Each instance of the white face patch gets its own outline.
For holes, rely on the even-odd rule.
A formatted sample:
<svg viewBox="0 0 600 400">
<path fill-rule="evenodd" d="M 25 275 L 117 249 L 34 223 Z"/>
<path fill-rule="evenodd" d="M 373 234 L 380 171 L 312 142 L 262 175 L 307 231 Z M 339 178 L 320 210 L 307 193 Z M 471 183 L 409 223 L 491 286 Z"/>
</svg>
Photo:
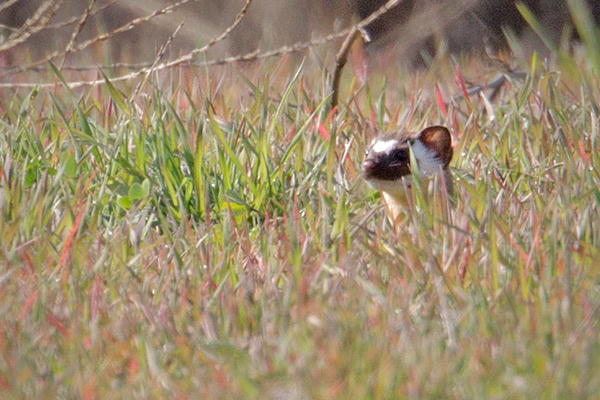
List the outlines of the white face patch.
<svg viewBox="0 0 600 400">
<path fill-rule="evenodd" d="M 398 140 L 396 139 L 392 139 L 388 140 L 379 140 L 375 141 L 371 147 L 371 150 L 376 153 L 388 153 L 398 144 Z"/>
<path fill-rule="evenodd" d="M 443 167 L 443 162 L 435 151 L 428 148 L 419 140 L 415 140 L 415 141 L 412 145 L 412 150 L 416 159 L 418 162 L 420 171 L 425 174 L 429 175 L 430 174 L 438 173 L 440 169 L 440 166 Z"/>
</svg>

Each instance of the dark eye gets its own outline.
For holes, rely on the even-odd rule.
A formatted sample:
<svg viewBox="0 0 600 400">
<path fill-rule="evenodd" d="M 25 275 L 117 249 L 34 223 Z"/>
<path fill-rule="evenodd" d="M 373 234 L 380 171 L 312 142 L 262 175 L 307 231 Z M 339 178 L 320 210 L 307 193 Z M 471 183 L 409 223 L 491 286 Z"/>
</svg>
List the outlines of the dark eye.
<svg viewBox="0 0 600 400">
<path fill-rule="evenodd" d="M 365 157 L 369 155 L 370 151 L 370 149 L 366 149 L 365 154 L 364 153 Z"/>
<path fill-rule="evenodd" d="M 401 161 L 406 162 L 408 161 L 408 153 L 406 149 L 399 149 L 394 151 L 394 158 Z"/>
</svg>

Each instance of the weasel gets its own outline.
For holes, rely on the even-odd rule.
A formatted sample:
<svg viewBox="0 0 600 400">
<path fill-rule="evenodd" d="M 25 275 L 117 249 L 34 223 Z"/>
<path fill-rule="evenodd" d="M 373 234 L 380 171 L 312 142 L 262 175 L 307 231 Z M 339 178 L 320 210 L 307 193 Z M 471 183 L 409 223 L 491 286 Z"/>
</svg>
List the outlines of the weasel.
<svg viewBox="0 0 600 400">
<path fill-rule="evenodd" d="M 395 223 L 408 205 L 407 188 L 410 189 L 411 182 L 410 147 L 417 162 L 424 185 L 436 174 L 443 174 L 443 183 L 449 195 L 453 194 L 452 173 L 448 167 L 453 155 L 451 135 L 447 128 L 440 126 L 430 126 L 417 133 L 400 132 L 381 136 L 374 139 L 366 151 L 364 161 L 362 165 L 363 176 L 371 186 L 381 191 L 385 203 L 393 223 Z"/>
</svg>

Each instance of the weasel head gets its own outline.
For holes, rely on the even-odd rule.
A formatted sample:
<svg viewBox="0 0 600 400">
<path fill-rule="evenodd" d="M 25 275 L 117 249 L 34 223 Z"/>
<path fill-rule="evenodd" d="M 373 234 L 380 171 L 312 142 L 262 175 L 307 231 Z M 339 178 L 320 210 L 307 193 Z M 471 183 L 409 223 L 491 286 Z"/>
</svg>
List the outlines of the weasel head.
<svg viewBox="0 0 600 400">
<path fill-rule="evenodd" d="M 451 135 L 447 128 L 440 126 L 431 126 L 418 133 L 399 133 L 377 137 L 367 149 L 362 167 L 363 175 L 369 184 L 381 191 L 394 195 L 403 191 L 403 178 L 411 176 L 410 155 L 411 147 L 420 171 L 424 175 L 431 175 L 439 172 L 441 168 L 446 171 L 452 158 Z"/>
</svg>

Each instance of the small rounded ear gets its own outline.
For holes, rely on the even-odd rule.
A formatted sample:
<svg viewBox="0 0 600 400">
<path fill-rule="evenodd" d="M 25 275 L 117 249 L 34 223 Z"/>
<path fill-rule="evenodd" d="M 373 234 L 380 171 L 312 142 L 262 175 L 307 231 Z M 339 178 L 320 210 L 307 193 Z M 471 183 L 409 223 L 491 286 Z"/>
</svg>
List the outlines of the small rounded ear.
<svg viewBox="0 0 600 400">
<path fill-rule="evenodd" d="M 444 163 L 444 168 L 447 167 L 451 160 L 453 155 L 451 134 L 447 128 L 442 126 L 432 126 L 424 129 L 418 134 L 417 139 L 423 143 L 427 148 L 435 152 L 437 156 Z"/>
</svg>

